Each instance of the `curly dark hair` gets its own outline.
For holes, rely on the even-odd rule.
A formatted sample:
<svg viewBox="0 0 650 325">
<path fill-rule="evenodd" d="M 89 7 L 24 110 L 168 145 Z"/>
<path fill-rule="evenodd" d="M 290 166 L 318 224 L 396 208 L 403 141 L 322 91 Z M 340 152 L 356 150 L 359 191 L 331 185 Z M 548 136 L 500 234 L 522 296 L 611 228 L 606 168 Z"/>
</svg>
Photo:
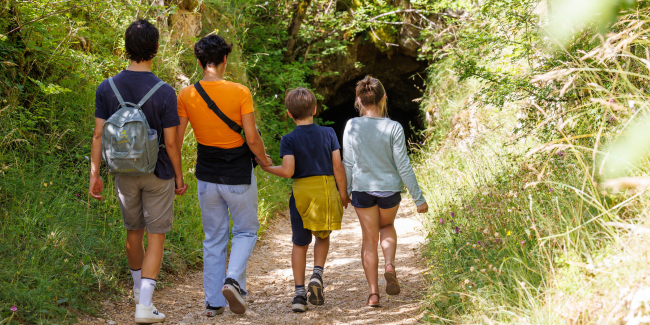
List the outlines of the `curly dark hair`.
<svg viewBox="0 0 650 325">
<path fill-rule="evenodd" d="M 139 19 L 131 24 L 127 29 L 125 33 L 125 48 L 130 60 L 135 61 L 139 63 L 143 61 L 148 61 L 153 59 L 157 53 L 159 38 L 159 32 L 157 28 L 148 21 L 144 19 Z"/>
<path fill-rule="evenodd" d="M 222 36 L 212 34 L 204 37 L 197 42 L 194 47 L 194 53 L 203 68 L 207 67 L 207 65 L 211 63 L 215 65 L 218 65 L 224 62 L 224 57 L 228 56 L 232 51 L 232 43 L 227 43 Z"/>
</svg>

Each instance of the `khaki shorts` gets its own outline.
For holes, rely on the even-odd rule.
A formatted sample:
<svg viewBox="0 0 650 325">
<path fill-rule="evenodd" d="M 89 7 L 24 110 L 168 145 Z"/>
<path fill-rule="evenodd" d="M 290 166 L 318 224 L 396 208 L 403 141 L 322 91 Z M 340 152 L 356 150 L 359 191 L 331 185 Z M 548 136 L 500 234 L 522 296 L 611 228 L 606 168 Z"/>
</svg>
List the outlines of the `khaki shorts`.
<svg viewBox="0 0 650 325">
<path fill-rule="evenodd" d="M 115 185 L 124 225 L 127 230 L 140 230 L 146 226 L 148 233 L 160 234 L 171 231 L 174 212 L 175 180 L 163 180 L 152 174 L 153 175 L 141 176 L 115 175 Z"/>
</svg>

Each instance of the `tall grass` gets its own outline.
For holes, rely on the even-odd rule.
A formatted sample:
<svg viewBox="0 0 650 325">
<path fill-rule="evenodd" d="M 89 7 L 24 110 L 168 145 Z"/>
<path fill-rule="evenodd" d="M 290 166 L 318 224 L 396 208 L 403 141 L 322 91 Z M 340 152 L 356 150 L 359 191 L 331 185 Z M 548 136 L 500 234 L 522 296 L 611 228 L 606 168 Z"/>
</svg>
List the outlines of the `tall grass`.
<svg viewBox="0 0 650 325">
<path fill-rule="evenodd" d="M 582 95 L 579 100 L 570 100 L 559 109 L 557 105 L 535 106 L 526 100 L 509 103 L 504 107 L 479 106 L 479 120 L 486 128 L 467 151 L 454 146 L 450 142 L 434 143 L 418 155 L 416 173 L 433 212 L 427 217 L 428 239 L 425 254 L 430 262 L 427 271 L 429 289 L 426 298 L 426 320 L 432 323 L 562 323 L 568 321 L 559 310 L 558 297 L 568 297 L 591 285 L 594 266 L 621 247 L 622 230 L 611 226 L 617 223 L 634 223 L 647 220 L 648 199 L 643 194 L 614 194 L 599 185 L 612 174 L 603 169 L 603 160 L 622 135 L 629 134 L 631 126 L 648 112 L 646 51 L 640 49 L 646 42 L 648 9 L 641 9 L 636 13 L 623 17 L 609 37 L 591 48 L 571 46 L 563 54 L 565 61 L 533 80 L 542 87 L 553 81 L 559 84 L 553 95 L 561 98 L 569 88 Z M 614 174 L 647 175 L 650 166 L 644 158 L 629 168 L 616 170 Z M 530 133 L 521 133 L 519 126 L 531 116 L 531 111 L 545 117 L 534 123 Z M 587 310 L 581 319 L 587 324 L 599 320 Z M 440 109 L 454 112 L 455 99 Z M 544 125 L 553 125 L 554 135 L 550 135 Z M 586 31 L 583 40 L 594 36 Z M 599 273 L 599 277 L 608 277 L 606 273 Z"/>
</svg>

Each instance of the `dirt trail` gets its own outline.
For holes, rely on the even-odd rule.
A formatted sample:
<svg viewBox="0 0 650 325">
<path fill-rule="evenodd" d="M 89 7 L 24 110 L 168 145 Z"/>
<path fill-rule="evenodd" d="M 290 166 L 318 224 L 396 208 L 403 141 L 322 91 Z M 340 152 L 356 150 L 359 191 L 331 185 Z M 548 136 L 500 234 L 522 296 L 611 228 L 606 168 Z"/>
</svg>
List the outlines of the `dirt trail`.
<svg viewBox="0 0 650 325">
<path fill-rule="evenodd" d="M 380 250 L 380 270 L 381 308 L 371 308 L 364 305 L 367 294 L 367 285 L 360 258 L 361 231 L 356 214 L 352 207 L 345 212 L 341 231 L 333 231 L 330 251 L 324 273 L 325 291 L 325 306 L 310 306 L 306 313 L 294 313 L 289 309 L 294 289 L 290 264 L 291 240 L 291 230 L 288 216 L 279 216 L 267 230 L 257 244 L 248 266 L 247 280 L 249 308 L 245 315 L 237 315 L 227 310 L 222 315 L 211 318 L 204 316 L 203 272 L 192 272 L 170 286 L 156 291 L 153 300 L 157 308 L 167 316 L 166 324 L 414 324 L 421 318 L 420 301 L 424 286 L 423 269 L 419 247 L 424 241 L 424 235 L 412 200 L 403 200 L 395 222 L 398 235 L 398 247 L 396 261 L 397 273 L 402 286 L 402 293 L 398 296 L 390 297 L 385 294 L 385 283 L 381 270 L 384 261 Z M 133 324 L 134 306 L 128 297 L 123 297 L 121 302 L 108 303 L 103 317 L 81 320 L 82 323 L 105 324 Z M 307 280 L 311 274 L 313 258 L 312 254 L 308 257 Z"/>
</svg>

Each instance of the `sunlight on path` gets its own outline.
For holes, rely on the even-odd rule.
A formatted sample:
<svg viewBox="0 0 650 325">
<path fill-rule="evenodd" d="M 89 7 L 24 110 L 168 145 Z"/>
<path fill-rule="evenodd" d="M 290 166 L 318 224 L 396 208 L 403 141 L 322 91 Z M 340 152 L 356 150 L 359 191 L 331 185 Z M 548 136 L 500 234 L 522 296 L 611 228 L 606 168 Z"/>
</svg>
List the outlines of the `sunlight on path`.
<svg viewBox="0 0 650 325">
<path fill-rule="evenodd" d="M 167 316 L 166 324 L 414 324 L 421 316 L 419 301 L 424 283 L 419 247 L 424 241 L 424 235 L 412 199 L 404 199 L 395 222 L 398 235 L 398 248 L 396 260 L 397 271 L 402 287 L 402 293 L 398 296 L 390 298 L 384 293 L 385 283 L 382 270 L 383 260 L 380 253 L 380 268 L 381 308 L 371 308 L 364 305 L 367 294 L 367 286 L 360 258 L 361 232 L 357 217 L 352 207 L 345 212 L 341 231 L 333 231 L 330 252 L 324 274 L 326 305 L 317 307 L 310 304 L 307 313 L 298 314 L 291 312 L 290 307 L 294 289 L 290 264 L 291 240 L 291 228 L 288 216 L 279 216 L 257 244 L 248 266 L 249 309 L 245 315 L 239 317 L 228 310 L 222 315 L 211 318 L 204 317 L 203 290 L 203 272 L 192 272 L 172 286 L 156 291 L 153 301 L 157 308 Z M 109 320 L 119 324 L 133 324 L 134 307 L 124 296 L 121 302 L 109 303 L 102 318 L 82 319 L 81 323 L 104 324 Z M 311 274 L 313 259 L 311 248 L 308 258 L 307 280 Z"/>
</svg>

